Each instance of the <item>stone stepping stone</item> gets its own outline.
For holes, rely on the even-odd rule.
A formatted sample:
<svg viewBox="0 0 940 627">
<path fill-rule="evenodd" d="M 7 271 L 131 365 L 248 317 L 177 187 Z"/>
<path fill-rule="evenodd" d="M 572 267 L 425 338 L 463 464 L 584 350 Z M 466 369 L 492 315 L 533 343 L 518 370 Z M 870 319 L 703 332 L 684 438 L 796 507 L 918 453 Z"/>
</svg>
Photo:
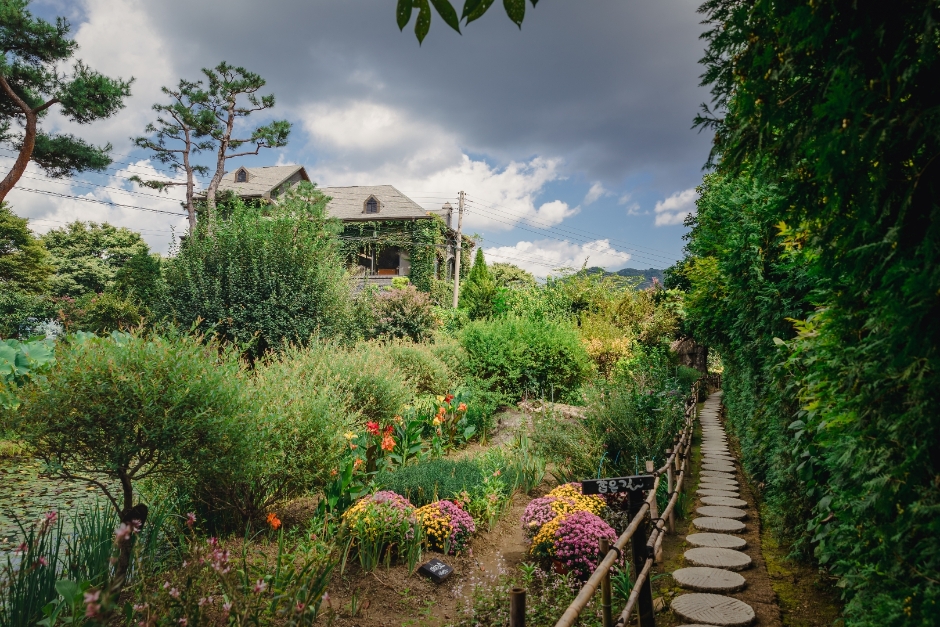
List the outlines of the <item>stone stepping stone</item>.
<svg viewBox="0 0 940 627">
<path fill-rule="evenodd" d="M 742 519 L 747 518 L 747 512 L 744 510 L 732 507 L 722 506 L 704 506 L 696 509 L 696 513 L 702 516 L 709 517 L 715 517 L 733 519 Z"/>
<path fill-rule="evenodd" d="M 719 480 L 711 478 L 703 478 L 699 483 L 698 487 L 701 489 L 707 489 L 737 492 L 740 488 L 737 482 L 732 480 Z"/>
<path fill-rule="evenodd" d="M 712 463 L 703 462 L 702 467 L 703 471 L 711 471 L 733 473 L 736 471 L 735 467 L 731 464 L 726 464 L 714 462 Z"/>
<path fill-rule="evenodd" d="M 742 590 L 746 587 L 746 579 L 738 573 L 716 568 L 704 567 L 689 567 L 673 571 L 672 576 L 680 587 L 699 592 L 730 593 Z"/>
<path fill-rule="evenodd" d="M 725 446 L 702 446 L 701 450 L 703 454 L 707 454 L 714 453 L 722 455 L 732 455 L 729 449 Z"/>
<path fill-rule="evenodd" d="M 736 533 L 744 531 L 745 527 L 744 523 L 737 520 L 727 518 L 711 517 L 700 517 L 692 520 L 692 523 L 695 528 L 704 531 L 726 533 Z"/>
<path fill-rule="evenodd" d="M 694 533 L 686 536 L 686 540 L 694 546 L 701 547 L 722 548 L 727 549 L 742 550 L 747 547 L 747 542 L 742 538 L 726 534 L 714 533 Z"/>
<path fill-rule="evenodd" d="M 701 500 L 704 505 L 713 506 L 743 507 L 747 507 L 747 502 L 741 499 L 732 496 L 718 495 L 703 495 Z"/>
<path fill-rule="evenodd" d="M 692 548 L 684 553 L 684 558 L 690 563 L 695 566 L 727 569 L 728 570 L 739 571 L 750 567 L 752 562 L 751 558 L 746 554 L 741 551 L 723 548 L 707 547 Z"/>
<path fill-rule="evenodd" d="M 732 473 L 720 471 L 707 470 L 703 470 L 699 473 L 701 477 L 706 477 L 722 479 L 729 479 L 733 480 L 736 479 L 736 475 Z"/>
<path fill-rule="evenodd" d="M 731 597 L 709 593 L 690 593 L 678 596 L 671 602 L 670 607 L 682 620 L 714 626 L 731 627 L 746 627 L 754 621 L 755 615 L 753 608 L 747 604 Z"/>
<path fill-rule="evenodd" d="M 724 458 L 711 456 L 710 454 L 706 453 L 703 457 L 703 464 L 709 464 L 719 466 L 729 466 L 734 467 L 734 463 L 733 459 L 725 457 Z"/>
<path fill-rule="evenodd" d="M 731 489 L 719 489 L 706 487 L 701 489 L 701 487 L 695 492 L 703 497 L 726 497 L 736 499 L 739 497 L 739 492 Z M 714 503 L 706 503 L 710 505 Z"/>
</svg>

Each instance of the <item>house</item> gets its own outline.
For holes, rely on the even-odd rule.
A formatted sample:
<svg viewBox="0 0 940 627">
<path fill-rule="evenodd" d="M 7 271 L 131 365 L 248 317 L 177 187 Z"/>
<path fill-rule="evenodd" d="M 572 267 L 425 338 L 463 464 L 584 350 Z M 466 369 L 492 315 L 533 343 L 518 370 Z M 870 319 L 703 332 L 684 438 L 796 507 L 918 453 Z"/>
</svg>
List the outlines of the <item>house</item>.
<svg viewBox="0 0 940 627">
<path fill-rule="evenodd" d="M 374 282 L 384 283 L 397 276 L 408 276 L 419 289 L 430 289 L 431 278 L 451 280 L 453 276 L 456 233 L 452 228 L 453 210 L 449 202 L 438 210 L 427 211 L 392 185 L 325 187 L 319 189 L 331 199 L 327 206 L 327 214 L 342 221 L 344 225 L 342 237 L 350 269 L 356 274 Z M 292 186 L 302 181 L 311 181 L 303 166 L 241 167 L 226 173 L 219 187 L 219 193 L 230 192 L 245 200 L 265 203 L 274 202 Z M 469 252 L 474 243 L 469 238 L 462 238 L 464 251 L 461 275 L 469 268 Z"/>
</svg>

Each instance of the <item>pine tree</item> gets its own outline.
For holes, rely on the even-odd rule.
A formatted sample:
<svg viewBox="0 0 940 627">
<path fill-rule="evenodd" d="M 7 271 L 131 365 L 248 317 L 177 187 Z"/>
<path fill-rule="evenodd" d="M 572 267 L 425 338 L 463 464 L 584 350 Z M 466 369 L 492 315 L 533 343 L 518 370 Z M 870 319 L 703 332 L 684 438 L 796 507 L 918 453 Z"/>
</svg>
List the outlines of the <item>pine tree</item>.
<svg viewBox="0 0 940 627">
<path fill-rule="evenodd" d="M 495 313 L 494 306 L 498 293 L 497 287 L 487 267 L 482 249 L 478 248 L 473 265 L 466 280 L 461 287 L 460 302 L 460 307 L 466 309 L 471 319 L 490 318 Z"/>
<path fill-rule="evenodd" d="M 55 105 L 59 105 L 62 114 L 73 123 L 86 124 L 109 117 L 124 107 L 124 99 L 130 95 L 131 80 L 111 79 L 89 68 L 79 60 L 75 61 L 70 73 L 63 73 L 60 67 L 76 53 L 77 44 L 67 37 L 71 26 L 64 18 L 57 18 L 55 25 L 34 16 L 27 10 L 28 0 L 0 0 L 0 46 L 4 52 L 0 59 L 0 144 L 11 144 L 18 156 L 12 168 L 0 182 L 0 203 L 17 183 L 31 159 L 52 177 L 61 177 L 88 170 L 104 170 L 111 162 L 108 153 L 112 146 L 97 147 L 69 134 L 49 134 L 39 129 L 39 122 Z"/>
</svg>

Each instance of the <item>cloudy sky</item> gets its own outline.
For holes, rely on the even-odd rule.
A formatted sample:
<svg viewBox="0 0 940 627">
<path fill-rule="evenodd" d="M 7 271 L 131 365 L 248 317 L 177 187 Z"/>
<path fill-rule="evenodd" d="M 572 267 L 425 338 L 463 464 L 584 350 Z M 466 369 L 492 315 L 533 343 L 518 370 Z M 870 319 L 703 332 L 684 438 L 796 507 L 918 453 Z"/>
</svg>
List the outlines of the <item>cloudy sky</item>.
<svg viewBox="0 0 940 627">
<path fill-rule="evenodd" d="M 52 115 L 46 124 L 114 147 L 114 166 L 103 176 L 81 176 L 69 181 L 49 181 L 33 168 L 7 198 L 17 213 L 30 217 L 34 229 L 41 232 L 75 219 L 106 221 L 140 230 L 156 250 L 166 252 L 172 229 L 185 229 L 176 197 L 133 188 L 128 175 L 155 173 L 146 153 L 131 149 L 130 137 L 141 133 L 152 117 L 151 104 L 161 101 L 160 86 L 200 77 L 200 69 L 224 60 L 262 74 L 278 101 L 272 116 L 293 122 L 290 146 L 239 162 L 247 166 L 301 163 L 320 185 L 392 184 L 429 209 L 454 200 L 461 189 L 468 195 L 465 231 L 480 235 L 489 261 L 510 261 L 543 276 L 560 266 L 600 265 L 609 269 L 667 267 L 681 255 L 684 216 L 692 209 L 711 137 L 690 128 L 694 115 L 709 94 L 698 85 L 703 47 L 696 0 L 542 0 L 518 31 L 497 2 L 486 16 L 457 34 L 436 18 L 422 47 L 408 28 L 402 34 L 395 25 L 393 0 L 33 0 L 32 11 L 44 17 L 67 16 L 80 47 L 78 57 L 107 75 L 136 78 L 125 110 L 107 121 L 76 129 Z M 0 168 L 9 166 L 9 149 L 0 149 Z"/>
</svg>

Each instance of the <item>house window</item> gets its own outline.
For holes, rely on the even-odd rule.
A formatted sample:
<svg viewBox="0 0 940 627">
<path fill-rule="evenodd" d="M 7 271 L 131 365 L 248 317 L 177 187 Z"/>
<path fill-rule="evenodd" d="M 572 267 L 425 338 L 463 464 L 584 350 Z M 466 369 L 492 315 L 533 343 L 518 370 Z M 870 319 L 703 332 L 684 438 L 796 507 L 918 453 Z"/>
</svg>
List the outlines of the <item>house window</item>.
<svg viewBox="0 0 940 627">
<path fill-rule="evenodd" d="M 247 182 L 247 172 L 243 169 L 239 169 L 236 174 L 235 181 L 238 183 L 242 183 Z"/>
<path fill-rule="evenodd" d="M 366 202 L 365 213 L 371 214 L 378 213 L 379 209 L 377 200 L 373 197 L 370 197 Z"/>
</svg>

